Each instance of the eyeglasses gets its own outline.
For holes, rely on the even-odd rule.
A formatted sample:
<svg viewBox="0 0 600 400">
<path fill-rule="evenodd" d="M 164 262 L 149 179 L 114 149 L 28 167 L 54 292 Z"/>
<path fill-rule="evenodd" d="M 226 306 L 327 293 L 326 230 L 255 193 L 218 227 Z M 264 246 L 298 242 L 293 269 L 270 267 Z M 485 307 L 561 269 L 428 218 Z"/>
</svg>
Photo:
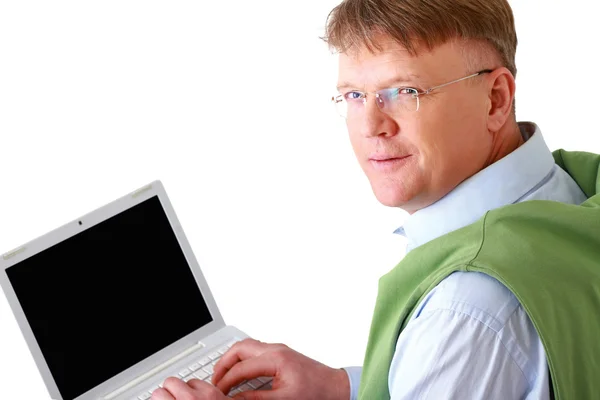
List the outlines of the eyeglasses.
<svg viewBox="0 0 600 400">
<path fill-rule="evenodd" d="M 335 96 L 331 99 L 340 115 L 345 118 L 359 113 L 366 104 L 368 94 L 374 94 L 376 104 L 381 111 L 391 116 L 396 116 L 405 112 L 415 112 L 419 110 L 420 106 L 420 97 L 427 95 L 440 88 L 472 78 L 487 73 L 493 72 L 493 70 L 486 69 L 462 78 L 430 88 L 424 91 L 409 87 L 390 88 L 379 90 L 375 92 L 368 92 L 352 91 Z"/>
</svg>

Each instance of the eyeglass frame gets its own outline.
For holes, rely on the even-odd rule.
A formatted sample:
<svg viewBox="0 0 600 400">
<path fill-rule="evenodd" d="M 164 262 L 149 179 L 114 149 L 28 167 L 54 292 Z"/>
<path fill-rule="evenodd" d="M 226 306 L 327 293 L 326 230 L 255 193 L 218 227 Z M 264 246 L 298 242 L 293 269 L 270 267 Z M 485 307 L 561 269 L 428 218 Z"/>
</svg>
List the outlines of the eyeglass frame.
<svg viewBox="0 0 600 400">
<path fill-rule="evenodd" d="M 494 71 L 493 69 L 484 69 L 473 74 L 448 82 L 443 84 L 437 85 L 426 90 L 422 91 L 412 87 L 406 86 L 408 87 L 388 88 L 381 90 L 392 89 L 411 89 L 415 91 L 411 96 L 417 100 L 417 109 L 413 112 L 418 112 L 420 108 L 420 104 L 419 97 L 427 95 L 436 90 L 440 88 L 444 87 L 469 79 L 479 76 L 483 74 L 490 73 Z M 363 102 L 363 105 L 366 105 L 367 99 L 367 94 L 375 94 L 376 98 L 380 98 L 379 91 L 373 92 L 364 92 L 355 90 L 350 92 L 356 92 L 360 93 L 365 96 L 362 98 Z M 343 98 L 344 94 L 340 94 L 335 96 L 332 96 L 331 101 L 336 105 L 343 101 L 348 101 Z M 378 108 L 381 112 L 385 112 L 378 106 Z M 343 118 L 347 118 L 347 115 L 345 116 L 342 115 Z"/>
</svg>

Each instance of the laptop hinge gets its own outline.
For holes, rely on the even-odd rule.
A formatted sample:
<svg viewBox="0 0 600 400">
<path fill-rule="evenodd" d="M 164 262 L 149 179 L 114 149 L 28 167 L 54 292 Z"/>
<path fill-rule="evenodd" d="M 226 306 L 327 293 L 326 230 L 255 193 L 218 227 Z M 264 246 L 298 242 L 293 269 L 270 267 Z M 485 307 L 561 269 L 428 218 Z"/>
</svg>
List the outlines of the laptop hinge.
<svg viewBox="0 0 600 400">
<path fill-rule="evenodd" d="M 110 393 L 101 398 L 103 400 L 109 400 L 113 399 L 144 381 L 148 379 L 154 375 L 166 369 L 182 359 L 187 356 L 200 349 L 204 348 L 205 346 L 202 342 L 198 342 L 198 343 L 194 345 L 161 364 L 153 368 L 147 372 L 140 376 L 134 379 L 121 387 Z"/>
</svg>

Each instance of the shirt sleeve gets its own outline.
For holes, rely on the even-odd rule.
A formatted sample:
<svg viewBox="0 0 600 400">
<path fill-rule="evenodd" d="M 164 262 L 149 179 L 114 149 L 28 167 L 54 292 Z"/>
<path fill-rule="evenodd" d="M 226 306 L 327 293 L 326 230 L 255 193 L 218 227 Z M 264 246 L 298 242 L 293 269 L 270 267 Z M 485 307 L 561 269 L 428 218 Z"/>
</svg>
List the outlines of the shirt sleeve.
<svg viewBox="0 0 600 400">
<path fill-rule="evenodd" d="M 355 366 L 353 367 L 347 367 L 343 368 L 347 373 L 350 385 L 350 400 L 357 400 L 362 370 L 363 367 Z"/>
<path fill-rule="evenodd" d="M 543 399 L 547 396 L 530 396 L 530 385 L 524 373 L 507 350 L 506 345 L 496 332 L 474 316 L 448 309 L 438 309 L 421 316 L 409 323 L 398 339 L 396 350 L 389 373 L 389 388 L 392 400 L 423 399 L 529 399 Z"/>
</svg>

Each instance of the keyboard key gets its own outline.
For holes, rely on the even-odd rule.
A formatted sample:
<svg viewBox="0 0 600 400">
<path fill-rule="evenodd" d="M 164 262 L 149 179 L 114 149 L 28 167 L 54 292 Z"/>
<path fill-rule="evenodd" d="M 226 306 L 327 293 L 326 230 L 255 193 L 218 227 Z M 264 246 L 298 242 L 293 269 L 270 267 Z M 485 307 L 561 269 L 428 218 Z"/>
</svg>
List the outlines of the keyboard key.
<svg viewBox="0 0 600 400">
<path fill-rule="evenodd" d="M 252 388 L 253 389 L 257 389 L 264 385 L 261 381 L 257 379 L 254 379 L 248 382 L 248 383 Z"/>
<path fill-rule="evenodd" d="M 201 380 L 203 380 L 210 375 L 203 370 L 201 369 L 197 371 L 194 374 L 195 377 Z"/>
<path fill-rule="evenodd" d="M 269 382 L 273 379 L 270 377 L 258 377 L 257 379 L 264 384 Z"/>
<path fill-rule="evenodd" d="M 179 376 L 182 377 L 182 378 L 187 376 L 191 374 L 191 370 L 187 368 L 179 372 Z"/>
<path fill-rule="evenodd" d="M 245 380 L 244 380 L 241 382 L 236 386 L 232 387 L 232 391 L 234 389 L 238 389 L 244 384 L 248 382 Z"/>
<path fill-rule="evenodd" d="M 145 393 L 137 397 L 141 400 L 145 400 L 150 399 L 151 395 L 152 394 L 148 392 L 146 393 Z"/>
<path fill-rule="evenodd" d="M 225 354 L 229 349 L 229 347 L 225 346 L 222 347 L 217 350 L 217 351 L 222 354 Z"/>
<path fill-rule="evenodd" d="M 242 392 L 240 391 L 242 390 L 236 389 L 230 391 L 228 396 L 231 397 L 232 397 Z"/>
<path fill-rule="evenodd" d="M 209 364 L 212 360 L 210 358 L 206 357 L 201 359 L 197 362 L 202 366 Z"/>
<path fill-rule="evenodd" d="M 161 386 L 158 385 L 154 385 L 156 386 L 151 387 L 149 390 L 150 393 L 154 392 L 156 390 Z"/>
<path fill-rule="evenodd" d="M 214 371 L 213 365 L 210 364 L 206 366 L 202 369 L 206 372 L 211 375 L 215 372 Z"/>
<path fill-rule="evenodd" d="M 221 357 L 221 354 L 217 352 L 213 352 L 215 353 L 208 354 L 210 355 L 208 356 L 211 360 L 215 360 Z"/>
<path fill-rule="evenodd" d="M 201 368 L 201 365 L 199 363 L 195 363 L 191 365 L 190 364 L 189 368 L 191 371 L 195 371 Z"/>
<path fill-rule="evenodd" d="M 240 340 L 235 339 L 237 340 L 233 340 L 227 343 L 226 346 L 230 348 L 236 343 Z"/>
<path fill-rule="evenodd" d="M 188 375 L 187 377 L 183 378 L 183 381 L 187 383 L 189 381 L 192 379 L 196 379 L 194 375 Z"/>
<path fill-rule="evenodd" d="M 239 388 L 239 390 L 244 391 L 252 390 L 253 388 L 248 384 L 246 383 L 242 385 Z"/>
</svg>

